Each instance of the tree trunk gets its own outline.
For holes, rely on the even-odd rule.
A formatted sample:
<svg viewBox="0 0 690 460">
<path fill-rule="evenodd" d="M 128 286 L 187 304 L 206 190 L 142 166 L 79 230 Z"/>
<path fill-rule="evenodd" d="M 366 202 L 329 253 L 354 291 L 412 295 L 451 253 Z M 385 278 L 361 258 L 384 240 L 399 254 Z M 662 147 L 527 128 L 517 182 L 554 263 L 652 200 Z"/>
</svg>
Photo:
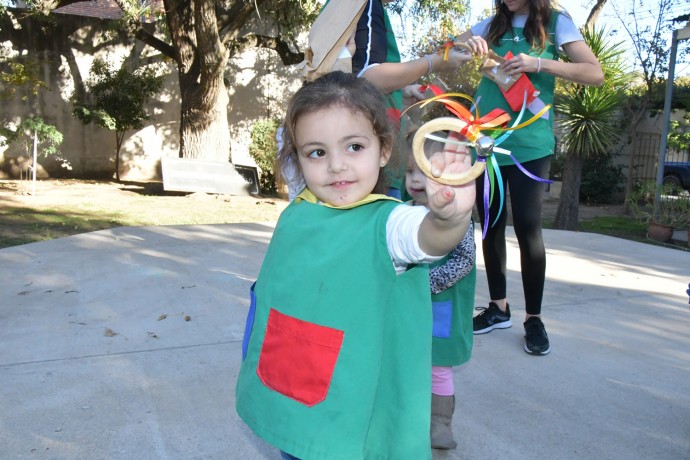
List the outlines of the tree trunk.
<svg viewBox="0 0 690 460">
<path fill-rule="evenodd" d="M 182 100 L 180 131 L 180 158 L 205 159 L 209 160 L 230 161 L 230 145 L 229 126 L 227 113 L 229 98 L 221 76 L 213 82 L 206 82 L 207 90 L 214 88 L 207 93 L 215 100 L 204 104 L 209 109 L 201 110 L 196 102 L 196 91 L 180 85 Z"/>
<path fill-rule="evenodd" d="M 230 153 L 230 145 L 227 110 L 229 100 L 223 79 L 229 51 L 220 38 L 216 15 L 215 2 L 189 0 L 165 0 L 166 17 L 174 46 L 179 74 L 179 81 L 181 98 L 180 145 L 179 157 L 184 158 L 206 159 L 228 161 Z"/>
<path fill-rule="evenodd" d="M 116 182 L 120 183 L 120 155 L 121 147 L 123 143 L 125 132 L 117 130 L 115 131 L 116 141 L 116 147 L 115 170 L 115 176 Z"/>
<path fill-rule="evenodd" d="M 579 155 L 569 152 L 565 156 L 562 187 L 559 205 L 557 211 L 554 223 L 554 228 L 561 230 L 578 230 L 579 210 L 579 198 L 582 174 L 583 160 Z"/>
</svg>

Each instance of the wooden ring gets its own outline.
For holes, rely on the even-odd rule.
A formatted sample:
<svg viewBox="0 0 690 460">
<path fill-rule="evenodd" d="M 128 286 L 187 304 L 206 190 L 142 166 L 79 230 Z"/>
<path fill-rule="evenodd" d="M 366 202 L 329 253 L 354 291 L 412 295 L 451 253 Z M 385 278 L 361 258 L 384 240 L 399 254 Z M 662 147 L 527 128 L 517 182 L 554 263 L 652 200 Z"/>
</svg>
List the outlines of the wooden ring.
<svg viewBox="0 0 690 460">
<path fill-rule="evenodd" d="M 424 145 L 427 134 L 434 132 L 448 130 L 456 132 L 460 132 L 466 127 L 468 123 L 460 119 L 451 117 L 443 117 L 431 120 L 420 127 L 414 135 L 412 146 L 412 150 L 414 158 L 421 171 L 428 177 L 441 184 L 454 186 L 463 185 L 475 180 L 480 175 L 484 172 L 486 165 L 486 161 L 476 161 L 469 170 L 463 172 L 444 175 L 436 177 L 432 174 L 430 161 L 426 156 L 424 150 Z"/>
</svg>

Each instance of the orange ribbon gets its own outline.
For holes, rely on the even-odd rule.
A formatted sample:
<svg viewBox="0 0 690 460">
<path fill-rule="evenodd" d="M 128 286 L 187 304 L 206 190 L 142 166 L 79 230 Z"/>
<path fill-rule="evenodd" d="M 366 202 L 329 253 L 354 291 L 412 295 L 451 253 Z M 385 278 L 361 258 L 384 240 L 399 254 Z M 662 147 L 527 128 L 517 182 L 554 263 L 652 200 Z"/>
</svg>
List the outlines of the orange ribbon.
<svg viewBox="0 0 690 460">
<path fill-rule="evenodd" d="M 453 39 L 451 39 L 441 45 L 441 46 L 437 52 L 437 54 L 443 54 L 443 61 L 448 61 L 448 57 L 450 50 L 456 47 L 464 48 L 472 54 L 472 49 L 467 43 L 463 42 L 457 42 Z"/>
<path fill-rule="evenodd" d="M 434 85 L 426 85 L 419 88 L 422 93 L 428 89 L 434 94 L 434 96 L 412 105 L 420 104 L 420 108 L 432 102 L 440 102 L 454 115 L 467 123 L 465 128 L 459 133 L 474 143 L 480 135 L 482 130 L 503 130 L 511 119 L 510 115 L 501 109 L 494 109 L 486 115 L 480 117 L 478 110 L 476 110 L 477 116 L 473 115 L 467 108 L 457 101 L 449 98 L 456 97 L 468 100 L 474 105 L 474 100 L 470 97 L 461 93 L 445 93 L 438 87 Z"/>
</svg>

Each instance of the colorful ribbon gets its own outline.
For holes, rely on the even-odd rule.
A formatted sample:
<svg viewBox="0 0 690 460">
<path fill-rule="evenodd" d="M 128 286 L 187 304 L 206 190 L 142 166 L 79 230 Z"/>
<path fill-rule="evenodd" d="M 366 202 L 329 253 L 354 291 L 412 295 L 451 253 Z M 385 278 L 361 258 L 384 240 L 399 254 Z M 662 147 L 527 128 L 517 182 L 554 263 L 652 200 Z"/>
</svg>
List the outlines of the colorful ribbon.
<svg viewBox="0 0 690 460">
<path fill-rule="evenodd" d="M 510 151 L 497 147 L 502 143 L 516 130 L 521 129 L 533 123 L 549 110 L 551 106 L 547 105 L 527 121 L 521 122 L 527 106 L 528 94 L 525 92 L 522 106 L 518 115 L 511 126 L 507 126 L 511 119 L 510 115 L 501 109 L 494 109 L 485 116 L 481 116 L 475 102 L 470 96 L 460 93 L 445 93 L 438 87 L 434 85 L 426 85 L 419 88 L 422 93 L 430 89 L 434 96 L 414 104 L 407 109 L 417 105 L 423 107 L 434 102 L 441 102 L 450 113 L 468 124 L 458 133 L 470 140 L 470 145 L 474 144 L 479 137 L 483 135 L 482 131 L 490 131 L 494 142 L 494 153 L 506 154 L 516 166 L 526 175 L 534 180 L 545 183 L 551 183 L 552 181 L 538 177 L 525 169 Z M 502 177 L 495 155 L 491 154 L 487 157 L 477 157 L 477 161 L 485 161 L 483 201 L 484 211 L 482 238 L 485 238 L 488 228 L 489 210 L 494 198 L 496 189 L 498 189 L 499 209 L 495 219 L 491 226 L 495 225 L 502 212 L 504 204 L 504 191 Z M 458 101 L 450 99 L 454 97 L 467 100 L 471 103 L 475 113 L 474 115 Z"/>
<path fill-rule="evenodd" d="M 472 49 L 467 43 L 463 42 L 457 42 L 454 37 L 450 36 L 448 41 L 442 44 L 440 48 L 438 49 L 437 54 L 443 54 L 443 61 L 448 61 L 449 55 L 450 50 L 456 47 L 464 48 L 472 54 Z"/>
</svg>

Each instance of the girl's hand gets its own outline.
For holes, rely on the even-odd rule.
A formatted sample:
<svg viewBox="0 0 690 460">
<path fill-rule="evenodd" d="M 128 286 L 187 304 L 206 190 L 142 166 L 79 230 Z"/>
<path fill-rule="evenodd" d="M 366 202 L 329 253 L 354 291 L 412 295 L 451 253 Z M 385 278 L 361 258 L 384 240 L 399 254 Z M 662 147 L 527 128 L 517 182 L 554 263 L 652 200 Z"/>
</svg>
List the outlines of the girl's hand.
<svg viewBox="0 0 690 460">
<path fill-rule="evenodd" d="M 527 55 L 528 54 L 520 53 L 518 55 L 514 56 L 503 64 L 502 69 L 509 75 L 513 75 L 521 73 L 536 73 L 540 71 L 541 67 L 539 58 Z"/>
<path fill-rule="evenodd" d="M 433 64 L 433 70 L 445 73 L 455 71 L 462 65 L 467 62 L 472 60 L 474 56 L 484 56 L 488 54 L 488 45 L 482 37 L 478 36 L 471 36 L 466 42 L 472 51 L 469 51 L 463 48 L 453 47 L 448 52 L 447 60 L 443 60 L 442 53 L 437 53 L 431 57 Z"/>
<path fill-rule="evenodd" d="M 426 185 L 426 192 L 429 199 L 428 206 L 431 211 L 438 219 L 446 221 L 461 221 L 470 215 L 475 201 L 475 181 L 459 186 L 450 186 L 441 184 L 429 178 Z M 432 174 L 436 177 L 440 177 L 444 173 L 461 173 L 471 168 L 471 156 L 466 146 L 453 143 L 445 143 L 443 151 L 433 153 L 430 158 Z M 448 137 L 449 140 L 461 141 L 461 136 L 451 132 Z"/>
<path fill-rule="evenodd" d="M 485 56 L 489 53 L 489 47 L 487 43 L 483 37 L 474 35 L 468 38 L 465 43 L 467 43 L 472 49 L 472 55 Z"/>
</svg>

